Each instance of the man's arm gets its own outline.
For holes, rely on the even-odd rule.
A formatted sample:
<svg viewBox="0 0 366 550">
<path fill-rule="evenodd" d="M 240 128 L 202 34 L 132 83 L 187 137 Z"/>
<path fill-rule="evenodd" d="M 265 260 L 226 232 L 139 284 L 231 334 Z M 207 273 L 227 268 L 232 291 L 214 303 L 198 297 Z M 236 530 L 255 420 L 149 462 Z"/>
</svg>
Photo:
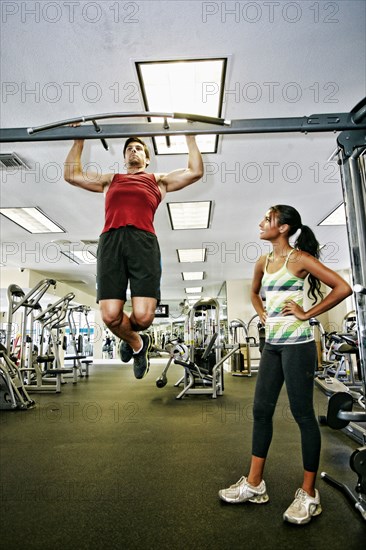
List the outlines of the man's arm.
<svg viewBox="0 0 366 550">
<path fill-rule="evenodd" d="M 103 193 L 105 187 L 111 183 L 114 174 L 101 174 L 89 172 L 83 172 L 82 168 L 81 159 L 84 144 L 84 140 L 75 140 L 73 145 L 64 163 L 64 179 L 70 184 L 87 190 L 93 192 Z"/>
<path fill-rule="evenodd" d="M 158 176 L 158 183 L 164 186 L 167 192 L 177 191 L 193 183 L 202 178 L 204 172 L 201 154 L 197 146 L 196 141 L 194 136 L 186 136 L 186 139 L 188 147 L 188 165 L 186 169 L 179 169 L 166 174 L 162 174 Z"/>
</svg>

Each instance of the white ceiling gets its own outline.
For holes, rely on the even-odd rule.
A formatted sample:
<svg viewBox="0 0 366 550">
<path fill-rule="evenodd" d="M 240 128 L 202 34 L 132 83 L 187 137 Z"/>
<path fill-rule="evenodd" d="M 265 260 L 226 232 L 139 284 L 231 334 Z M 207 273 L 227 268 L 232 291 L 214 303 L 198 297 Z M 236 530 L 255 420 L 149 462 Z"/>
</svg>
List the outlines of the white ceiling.
<svg viewBox="0 0 366 550">
<path fill-rule="evenodd" d="M 1 73 L 3 84 L 1 127 L 30 127 L 77 116 L 109 112 L 143 111 L 134 65 L 134 61 L 227 56 L 229 60 L 223 116 L 227 119 L 289 117 L 332 112 L 348 112 L 365 96 L 365 21 L 366 3 L 360 0 L 249 2 L 152 1 L 121 2 L 109 1 L 3 2 L 1 30 Z M 336 134 L 311 134 L 234 135 L 220 138 L 218 154 L 203 155 L 207 173 L 203 180 L 184 190 L 167 196 L 166 201 L 213 200 L 214 206 L 211 228 L 205 230 L 171 231 L 166 204 L 161 204 L 155 218 L 163 259 L 162 302 L 180 302 L 185 296 L 181 270 L 205 270 L 204 296 L 216 296 L 224 280 L 251 278 L 255 259 L 269 248 L 258 237 L 258 224 L 269 205 L 286 202 L 299 209 L 304 223 L 313 227 L 321 243 L 326 244 L 324 262 L 334 269 L 349 267 L 346 227 L 324 228 L 315 226 L 343 200 L 337 165 L 327 161 L 336 146 Z M 15 152 L 33 168 L 30 172 L 1 173 L 1 206 L 38 206 L 67 231 L 65 235 L 33 236 L 1 216 L 3 251 L 2 260 L 9 266 L 37 270 L 59 279 L 82 280 L 84 291 L 94 292 L 96 266 L 76 265 L 59 254 L 61 248 L 49 243 L 60 238 L 73 242 L 97 239 L 103 224 L 103 197 L 72 187 L 62 180 L 62 164 L 72 142 L 50 142 L 2 144 L 1 152 Z M 109 140 L 110 152 L 105 151 L 97 139 L 86 143 L 84 160 L 96 163 L 108 173 L 116 162 L 122 163 L 123 140 Z M 178 264 L 176 249 L 205 246 L 210 247 L 206 264 Z M 187 156 L 152 158 L 150 171 L 165 172 L 185 166 Z"/>
</svg>

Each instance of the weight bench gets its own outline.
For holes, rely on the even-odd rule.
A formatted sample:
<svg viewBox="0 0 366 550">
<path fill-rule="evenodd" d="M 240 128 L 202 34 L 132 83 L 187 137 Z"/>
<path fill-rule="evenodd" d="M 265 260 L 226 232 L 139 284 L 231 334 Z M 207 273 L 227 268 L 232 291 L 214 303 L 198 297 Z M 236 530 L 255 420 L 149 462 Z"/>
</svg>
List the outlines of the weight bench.
<svg viewBox="0 0 366 550">
<path fill-rule="evenodd" d="M 44 374 L 54 376 L 55 374 L 56 384 L 56 393 L 60 393 L 61 391 L 61 385 L 63 382 L 63 376 L 64 374 L 68 374 L 73 372 L 73 369 L 69 368 L 51 368 L 44 371 Z M 31 385 L 26 387 L 30 390 L 31 389 Z"/>
<path fill-rule="evenodd" d="M 71 372 L 73 372 L 73 384 L 76 384 L 78 380 L 78 369 L 79 371 L 79 376 L 82 377 L 84 376 L 83 368 L 80 360 L 84 360 L 88 357 L 84 355 L 74 355 L 72 356 L 64 356 L 64 361 L 73 361 L 73 366 L 72 364 Z M 86 376 L 88 376 L 88 368 L 90 363 L 89 363 L 86 368 L 87 372 Z"/>
<path fill-rule="evenodd" d="M 81 361 L 82 365 L 82 372 L 85 373 L 85 377 L 88 377 L 89 375 L 89 366 L 93 364 L 93 359 L 88 359 L 88 358 Z"/>
<path fill-rule="evenodd" d="M 36 380 L 35 384 L 30 383 L 25 385 L 26 389 L 31 392 L 50 392 L 54 391 L 57 393 L 61 393 L 61 385 L 63 382 L 63 375 L 66 374 L 72 373 L 72 368 L 59 368 L 47 367 L 48 363 L 53 363 L 56 358 L 52 355 L 38 355 L 34 365 L 32 368 L 21 368 L 20 372 L 27 372 L 35 374 Z M 45 364 L 45 369 L 42 371 L 39 365 Z M 44 378 L 46 376 L 53 376 L 50 379 Z M 53 383 L 46 383 L 51 382 Z"/>
</svg>

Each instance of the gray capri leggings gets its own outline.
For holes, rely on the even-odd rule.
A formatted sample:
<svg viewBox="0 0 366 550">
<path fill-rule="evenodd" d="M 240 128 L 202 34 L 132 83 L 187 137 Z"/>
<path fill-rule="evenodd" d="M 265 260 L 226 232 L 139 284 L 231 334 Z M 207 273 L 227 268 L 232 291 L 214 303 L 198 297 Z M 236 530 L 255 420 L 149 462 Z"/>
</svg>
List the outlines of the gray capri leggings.
<svg viewBox="0 0 366 550">
<path fill-rule="evenodd" d="M 252 455 L 266 459 L 272 438 L 273 430 L 273 424 L 272 419 L 280 391 L 285 382 L 292 414 L 299 427 L 301 435 L 303 466 L 306 471 L 314 472 L 318 471 L 321 443 L 320 430 L 315 416 L 313 402 L 314 374 L 317 362 L 317 355 L 315 342 L 311 341 L 306 343 L 289 345 L 273 345 L 266 342 L 262 352 L 255 392 L 253 413 L 254 419 L 252 446 Z"/>
</svg>

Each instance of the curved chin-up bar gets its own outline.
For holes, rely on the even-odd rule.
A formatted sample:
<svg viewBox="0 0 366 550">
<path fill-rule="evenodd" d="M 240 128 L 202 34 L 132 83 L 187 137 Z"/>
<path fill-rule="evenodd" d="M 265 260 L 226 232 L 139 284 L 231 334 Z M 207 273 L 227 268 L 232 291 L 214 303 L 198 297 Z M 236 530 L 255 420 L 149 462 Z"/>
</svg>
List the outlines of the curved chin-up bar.
<svg viewBox="0 0 366 550">
<path fill-rule="evenodd" d="M 148 112 L 134 112 L 120 113 L 109 113 L 94 115 L 82 116 L 35 127 L 31 127 L 27 129 L 28 134 L 34 134 L 42 131 L 84 122 L 94 122 L 97 120 L 121 118 L 134 118 L 138 117 L 151 118 L 164 118 L 164 126 L 167 130 L 169 127 L 167 120 L 168 118 L 175 119 L 183 119 L 192 122 L 201 122 L 211 124 L 230 126 L 231 122 L 232 121 L 221 118 L 211 117 L 186 113 L 170 113 Z"/>
<path fill-rule="evenodd" d="M 170 113 L 148 112 L 134 112 L 120 113 L 109 113 L 94 115 L 82 116 L 35 127 L 27 128 L 27 133 L 30 135 L 38 133 L 43 131 L 86 122 L 92 122 L 97 133 L 101 133 L 101 129 L 96 121 L 100 120 L 122 118 L 134 118 L 138 117 L 151 118 L 164 118 L 164 129 L 169 129 L 168 118 L 186 120 L 190 122 L 200 122 L 222 126 L 226 125 L 230 127 L 231 121 L 219 118 L 186 113 Z M 100 138 L 104 148 L 109 151 L 108 145 L 104 138 Z"/>
</svg>

